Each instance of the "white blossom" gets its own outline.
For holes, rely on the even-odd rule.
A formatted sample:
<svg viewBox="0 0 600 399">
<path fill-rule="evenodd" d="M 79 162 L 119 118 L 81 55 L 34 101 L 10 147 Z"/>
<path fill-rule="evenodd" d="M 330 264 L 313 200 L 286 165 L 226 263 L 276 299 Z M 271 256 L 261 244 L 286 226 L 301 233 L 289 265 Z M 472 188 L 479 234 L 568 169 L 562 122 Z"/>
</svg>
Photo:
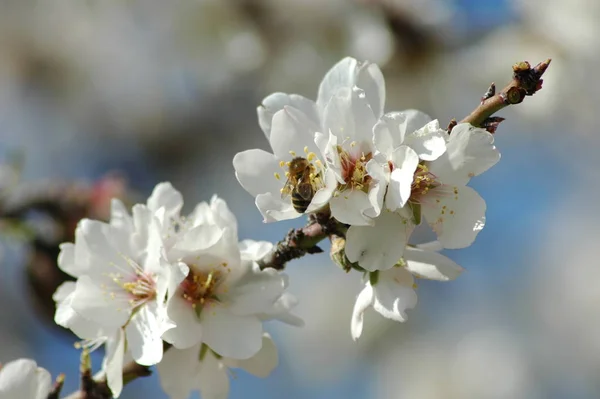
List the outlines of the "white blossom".
<svg viewBox="0 0 600 399">
<path fill-rule="evenodd" d="M 438 239 L 445 248 L 462 248 L 471 244 L 485 223 L 485 201 L 471 188 L 466 186 L 471 177 L 481 174 L 495 164 L 501 156 L 493 144 L 493 136 L 485 130 L 466 124 L 458 124 L 449 135 L 440 129 L 437 121 L 418 111 L 411 110 L 406 112 L 387 114 L 376 126 L 374 140 L 378 152 L 368 165 L 372 178 L 387 187 L 379 199 L 382 209 L 381 214 L 373 220 L 372 226 L 352 226 L 348 229 L 346 254 L 349 260 L 370 271 L 390 269 L 403 254 L 404 248 L 415 226 L 421 223 L 422 216 L 437 234 Z"/>
<path fill-rule="evenodd" d="M 404 254 L 404 258 L 393 268 L 386 270 L 369 273 L 365 286 L 356 299 L 351 322 L 351 334 L 355 341 L 362 335 L 364 314 L 368 308 L 372 308 L 386 318 L 401 322 L 407 321 L 406 310 L 414 308 L 417 303 L 416 285 L 414 279 L 415 277 L 441 281 L 453 280 L 464 270 L 458 265 L 448 258 L 436 252 L 424 250 L 420 248 L 407 247 Z"/>
<path fill-rule="evenodd" d="M 233 161 L 239 183 L 256 198 L 256 204 L 267 222 L 290 219 L 300 216 L 293 206 L 289 197 L 294 187 L 286 183 L 290 161 L 299 156 L 306 158 L 310 163 L 310 182 L 314 196 L 305 212 L 316 211 L 331 202 L 332 215 L 344 223 L 355 222 L 365 224 L 369 221 L 361 217 L 361 211 L 368 212 L 369 202 L 363 190 L 367 155 L 373 152 L 372 129 L 378 117 L 382 115 L 385 97 L 383 77 L 377 65 L 366 62 L 361 64 L 355 59 L 349 57 L 342 60 L 327 73 L 320 84 L 316 102 L 295 94 L 275 93 L 265 98 L 258 110 L 259 123 L 271 145 L 274 155 L 258 149 L 238 153 Z M 343 185 L 345 194 L 336 199 L 331 196 L 338 187 Z M 357 208 L 358 217 L 344 209 Z"/>
<path fill-rule="evenodd" d="M 162 232 L 166 245 L 166 257 L 169 263 L 177 266 L 168 285 L 167 314 L 176 326 L 165 332 L 162 338 L 180 350 L 204 343 L 221 356 L 242 359 L 250 358 L 261 349 L 264 319 L 279 318 L 298 325 L 298 320 L 287 313 L 295 303 L 295 298 L 284 292 L 287 285 L 287 276 L 273 269 L 261 270 L 256 261 L 272 248 L 271 243 L 247 241 L 239 243 L 237 233 L 237 221 L 223 200 L 215 197 L 208 203 L 200 203 L 187 218 L 180 215 L 182 203 L 180 194 L 168 184 L 160 184 L 147 202 L 149 207 L 162 215 Z"/>
<path fill-rule="evenodd" d="M 159 223 L 150 210 L 144 205 L 133 206 L 133 216 L 129 215 L 119 200 L 113 200 L 111 210 L 111 220 L 109 224 L 86 219 L 82 220 L 76 230 L 75 243 L 62 243 L 58 263 L 61 269 L 77 278 L 76 282 L 65 282 L 55 293 L 54 298 L 58 303 L 55 320 L 58 324 L 70 329 L 85 341 L 82 345 L 92 350 L 103 344 L 107 345 L 106 356 L 103 366 L 113 395 L 118 398 L 122 388 L 121 371 L 126 348 L 136 362 L 145 365 L 154 365 L 161 360 L 163 352 L 162 334 L 174 325 L 167 317 L 165 305 L 168 282 L 176 277 L 177 268 L 168 264 L 164 255 Z"/>
<path fill-rule="evenodd" d="M 199 391 L 203 399 L 227 399 L 229 391 L 229 379 L 230 369 L 241 368 L 253 375 L 264 378 L 268 376 L 278 363 L 278 358 L 276 346 L 268 334 L 263 334 L 261 347 L 260 351 L 247 360 L 240 360 L 219 356 L 206 345 L 199 344 L 187 349 L 178 349 L 172 348 L 166 352 L 163 361 L 157 365 L 161 386 L 171 399 L 187 399 L 192 391 Z"/>
<path fill-rule="evenodd" d="M 46 399 L 51 389 L 51 377 L 49 372 L 43 368 L 37 366 L 36 361 L 24 358 L 15 360 L 1 366 L 0 371 L 0 399 Z"/>
</svg>

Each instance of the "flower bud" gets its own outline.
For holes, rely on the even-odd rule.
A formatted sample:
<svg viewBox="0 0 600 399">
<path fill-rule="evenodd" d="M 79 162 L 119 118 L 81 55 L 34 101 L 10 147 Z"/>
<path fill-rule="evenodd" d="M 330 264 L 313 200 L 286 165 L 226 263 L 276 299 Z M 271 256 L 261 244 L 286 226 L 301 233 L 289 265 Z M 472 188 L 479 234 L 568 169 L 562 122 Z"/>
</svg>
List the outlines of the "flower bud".
<svg viewBox="0 0 600 399">
<path fill-rule="evenodd" d="M 342 237 L 336 235 L 332 235 L 330 239 L 331 245 L 330 256 L 333 262 L 338 265 L 347 273 L 352 269 L 364 272 L 364 269 L 357 264 L 359 263 L 354 263 L 350 262 L 346 256 L 345 251 L 346 240 Z"/>
</svg>

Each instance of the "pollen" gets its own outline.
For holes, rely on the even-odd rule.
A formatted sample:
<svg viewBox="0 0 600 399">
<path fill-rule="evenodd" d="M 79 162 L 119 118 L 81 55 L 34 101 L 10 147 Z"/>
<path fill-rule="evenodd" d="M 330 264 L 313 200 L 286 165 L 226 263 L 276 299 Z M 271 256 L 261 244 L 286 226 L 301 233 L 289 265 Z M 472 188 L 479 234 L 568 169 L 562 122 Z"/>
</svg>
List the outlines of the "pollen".
<svg viewBox="0 0 600 399">
<path fill-rule="evenodd" d="M 309 150 L 308 146 L 305 146 L 303 150 L 305 154 L 309 154 Z"/>
<path fill-rule="evenodd" d="M 316 159 L 316 154 L 313 152 L 309 152 L 311 153 L 307 153 L 307 159 L 308 161 L 312 161 Z"/>
<path fill-rule="evenodd" d="M 281 178 L 280 174 L 276 172 L 275 171 L 274 175 L 277 180 L 280 180 Z"/>
<path fill-rule="evenodd" d="M 181 292 L 181 296 L 186 302 L 190 303 L 191 307 L 197 311 L 201 311 L 205 307 L 218 300 L 216 291 L 220 288 L 224 279 L 223 269 L 213 268 L 209 273 L 203 272 L 192 269 L 184 281 L 180 284 Z M 226 262 L 223 262 L 216 267 L 226 268 L 229 273 L 230 270 Z"/>
<path fill-rule="evenodd" d="M 290 155 L 295 157 L 296 156 L 296 152 L 291 150 L 290 152 L 289 150 L 289 153 Z"/>
<path fill-rule="evenodd" d="M 286 164 L 282 159 L 279 163 L 279 165 L 282 169 L 283 168 L 287 165 Z"/>
<path fill-rule="evenodd" d="M 342 171 L 342 177 L 345 183 L 338 186 L 338 191 L 343 191 L 356 189 L 362 191 L 368 190 L 371 181 L 371 177 L 367 172 L 366 165 L 372 157 L 372 153 L 365 154 L 363 153 L 359 156 L 349 153 L 341 146 L 337 146 L 337 151 L 339 155 Z M 351 147 L 357 144 L 354 140 L 350 145 Z"/>
<path fill-rule="evenodd" d="M 411 191 L 411 195 L 409 201 L 413 203 L 422 203 L 422 198 L 428 195 L 430 190 L 434 189 L 440 185 L 436 180 L 436 176 L 433 175 L 429 170 L 427 165 L 423 163 L 417 165 L 417 168 L 414 175 L 413 180 Z M 440 200 L 436 198 L 436 203 L 440 203 Z"/>
<path fill-rule="evenodd" d="M 127 264 L 131 269 L 121 266 L 111 262 L 111 266 L 124 271 L 125 275 L 119 272 L 106 274 L 113 282 L 116 285 L 109 288 L 105 283 L 100 286 L 103 291 L 103 295 L 107 296 L 114 301 L 117 297 L 117 293 L 119 296 L 126 295 L 129 297 L 128 301 L 131 308 L 136 308 L 156 298 L 156 290 L 155 275 L 144 271 L 133 259 L 121 254 Z M 120 290 L 115 287 L 116 286 L 120 287 Z"/>
</svg>

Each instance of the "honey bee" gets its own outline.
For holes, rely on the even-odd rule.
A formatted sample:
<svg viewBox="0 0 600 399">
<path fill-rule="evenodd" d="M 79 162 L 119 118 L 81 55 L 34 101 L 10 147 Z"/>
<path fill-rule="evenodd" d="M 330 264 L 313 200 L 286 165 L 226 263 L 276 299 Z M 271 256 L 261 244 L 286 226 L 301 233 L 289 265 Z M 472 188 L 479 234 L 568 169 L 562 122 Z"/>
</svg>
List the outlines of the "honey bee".
<svg viewBox="0 0 600 399">
<path fill-rule="evenodd" d="M 311 175 L 313 172 L 313 168 L 311 164 L 306 158 L 300 157 L 295 157 L 288 163 L 288 179 L 282 191 L 282 197 L 287 194 L 291 194 L 292 207 L 299 213 L 304 213 L 310 204 L 315 193 L 312 183 Z"/>
</svg>

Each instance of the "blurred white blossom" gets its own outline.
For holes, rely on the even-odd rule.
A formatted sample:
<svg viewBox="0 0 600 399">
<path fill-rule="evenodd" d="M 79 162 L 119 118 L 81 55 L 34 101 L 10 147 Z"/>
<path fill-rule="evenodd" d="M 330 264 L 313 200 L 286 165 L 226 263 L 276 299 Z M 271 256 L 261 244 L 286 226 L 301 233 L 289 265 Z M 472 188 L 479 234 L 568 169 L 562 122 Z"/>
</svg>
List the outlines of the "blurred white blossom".
<svg viewBox="0 0 600 399">
<path fill-rule="evenodd" d="M 355 341 L 362 335 L 364 312 L 370 307 L 386 318 L 404 323 L 407 319 L 406 310 L 416 307 L 417 299 L 415 277 L 441 281 L 453 280 L 461 274 L 462 268 L 448 258 L 436 252 L 407 246 L 403 258 L 396 266 L 386 270 L 369 273 L 365 286 L 356 299 L 352 316 L 351 327 L 351 334 Z"/>
<path fill-rule="evenodd" d="M 35 361 L 28 359 L 18 359 L 0 366 L 0 399 L 46 399 L 51 389 L 51 377 L 49 371 L 37 366 Z"/>
<path fill-rule="evenodd" d="M 260 351 L 248 359 L 242 360 L 220 356 L 205 345 L 199 344 L 186 349 L 171 349 L 165 355 L 164 359 L 157 367 L 161 385 L 171 399 L 187 399 L 192 391 L 199 391 L 203 399 L 224 399 L 228 397 L 229 389 L 229 379 L 230 369 L 240 368 L 258 377 L 267 377 L 276 366 L 278 362 L 278 358 L 276 346 L 268 334 L 264 334 L 262 338 L 262 345 Z"/>
<path fill-rule="evenodd" d="M 376 398 L 405 397 L 413 397 L 421 399 L 434 399 L 438 398 L 461 399 L 537 398 L 539 393 L 532 379 L 534 375 L 525 350 L 520 344 L 516 337 L 505 331 L 488 328 L 484 330 L 477 330 L 460 335 L 430 333 L 406 343 L 390 347 L 379 357 L 376 371 L 377 381 Z"/>
</svg>

